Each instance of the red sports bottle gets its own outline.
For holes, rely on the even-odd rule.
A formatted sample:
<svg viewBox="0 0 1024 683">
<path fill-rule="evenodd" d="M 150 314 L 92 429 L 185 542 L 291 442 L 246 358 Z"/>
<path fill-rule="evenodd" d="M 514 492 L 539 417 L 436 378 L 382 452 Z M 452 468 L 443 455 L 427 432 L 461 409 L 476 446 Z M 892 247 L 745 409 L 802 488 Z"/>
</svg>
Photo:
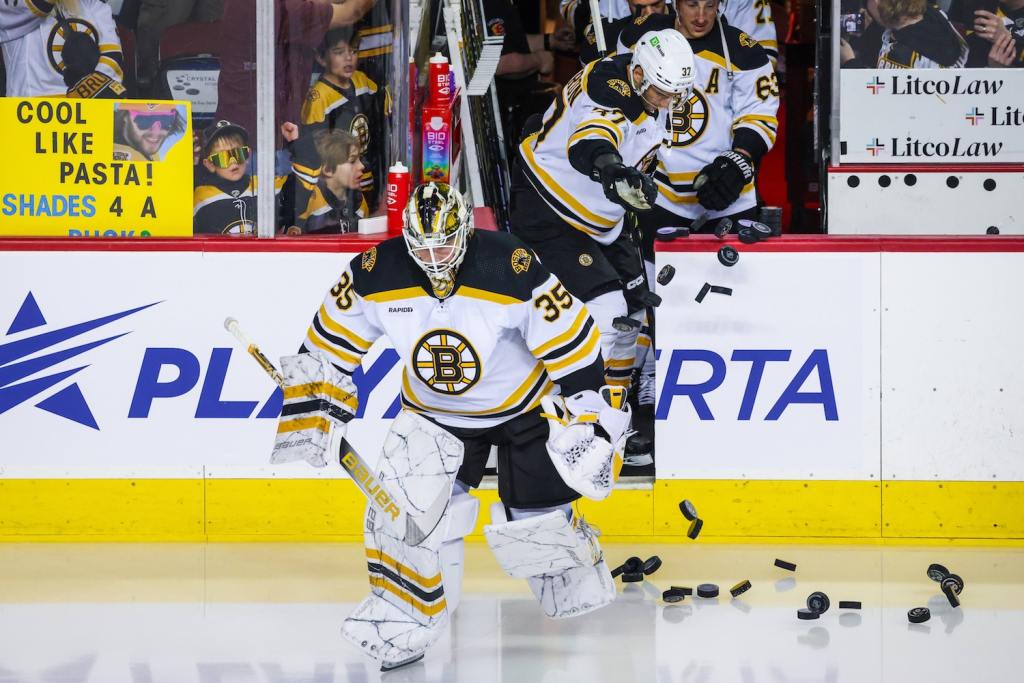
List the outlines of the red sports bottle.
<svg viewBox="0 0 1024 683">
<path fill-rule="evenodd" d="M 451 101 L 452 93 L 449 61 L 440 53 L 436 53 L 429 61 L 429 83 L 428 90 L 431 105 L 449 106 Z"/>
<path fill-rule="evenodd" d="M 389 235 L 399 235 L 403 228 L 403 213 L 409 198 L 410 190 L 410 170 L 399 161 L 389 168 L 387 183 L 387 192 L 386 196 L 387 206 L 387 226 Z"/>
</svg>

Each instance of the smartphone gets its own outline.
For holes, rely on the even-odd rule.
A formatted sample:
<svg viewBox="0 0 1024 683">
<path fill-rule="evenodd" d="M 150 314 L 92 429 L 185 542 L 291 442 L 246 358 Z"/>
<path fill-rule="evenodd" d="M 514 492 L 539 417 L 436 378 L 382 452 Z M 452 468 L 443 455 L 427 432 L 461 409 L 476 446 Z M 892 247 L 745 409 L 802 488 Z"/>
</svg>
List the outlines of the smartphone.
<svg viewBox="0 0 1024 683">
<path fill-rule="evenodd" d="M 863 33 L 865 26 L 865 19 L 864 14 L 859 12 L 840 15 L 840 21 L 841 31 L 844 35 L 859 36 Z"/>
</svg>

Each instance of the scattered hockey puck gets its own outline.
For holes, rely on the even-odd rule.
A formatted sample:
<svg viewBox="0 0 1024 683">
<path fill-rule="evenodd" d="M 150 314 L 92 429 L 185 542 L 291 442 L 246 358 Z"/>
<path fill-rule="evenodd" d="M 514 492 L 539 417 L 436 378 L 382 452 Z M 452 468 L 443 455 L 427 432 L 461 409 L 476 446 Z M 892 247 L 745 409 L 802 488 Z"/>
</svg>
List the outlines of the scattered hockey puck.
<svg viewBox="0 0 1024 683">
<path fill-rule="evenodd" d="M 662 302 L 662 298 L 657 294 L 653 292 L 648 291 L 644 297 L 644 304 L 650 307 L 655 308 L 660 306 Z"/>
<path fill-rule="evenodd" d="M 810 610 L 820 614 L 827 612 L 830 606 L 830 601 L 828 597 L 824 592 L 817 591 L 810 594 L 806 601 L 807 608 Z"/>
<path fill-rule="evenodd" d="M 642 326 L 641 322 L 627 316 L 618 316 L 612 320 L 612 325 L 617 331 L 624 332 L 629 332 L 638 329 Z"/>
<path fill-rule="evenodd" d="M 772 228 L 764 223 L 758 221 L 747 219 L 740 219 L 738 223 L 741 229 L 745 228 L 749 228 L 759 240 L 770 238 L 774 235 Z"/>
<path fill-rule="evenodd" d="M 694 505 L 689 500 L 685 499 L 679 503 L 679 508 L 684 518 L 690 521 L 697 519 L 697 512 Z"/>
<path fill-rule="evenodd" d="M 675 603 L 684 600 L 687 594 L 680 590 L 673 587 L 663 591 L 662 596 L 663 601 L 670 603 Z"/>
<path fill-rule="evenodd" d="M 623 583 L 627 583 L 640 582 L 644 581 L 644 574 L 638 571 L 636 572 L 625 572 L 621 575 L 621 579 Z"/>
<path fill-rule="evenodd" d="M 717 256 L 720 263 L 727 267 L 732 267 L 739 261 L 739 254 L 737 250 L 731 246 L 725 245 L 718 250 Z"/>
<path fill-rule="evenodd" d="M 958 595 L 949 587 L 944 585 L 942 588 L 942 591 L 946 598 L 949 604 L 952 608 L 956 608 L 960 606 L 960 601 Z"/>
<path fill-rule="evenodd" d="M 925 607 L 916 607 L 908 610 L 908 619 L 910 623 L 914 623 L 916 624 L 923 623 L 929 620 L 931 615 L 929 609 Z"/>
<path fill-rule="evenodd" d="M 854 609 L 858 610 L 861 609 L 862 603 L 859 601 L 839 601 L 838 605 L 840 609 Z"/>
<path fill-rule="evenodd" d="M 656 277 L 656 280 L 659 285 L 664 286 L 668 284 L 673 278 L 676 272 L 674 266 L 667 264 L 660 269 Z"/>
<path fill-rule="evenodd" d="M 708 221 L 709 217 L 707 213 L 703 213 L 694 220 L 689 227 L 690 232 L 695 233 L 700 231 Z M 706 182 L 706 176 L 699 176 L 694 183 L 695 189 L 698 189 L 697 182 L 702 182 L 701 178 Z"/>
<path fill-rule="evenodd" d="M 659 556 L 655 555 L 650 557 L 642 564 L 641 571 L 646 577 L 654 573 L 660 569 L 662 565 L 662 561 Z"/>
<path fill-rule="evenodd" d="M 934 563 L 929 565 L 927 572 L 928 578 L 936 582 L 941 583 L 944 579 L 950 575 L 949 569 L 940 564 Z"/>
<path fill-rule="evenodd" d="M 803 620 L 813 620 L 819 618 L 820 614 L 809 609 L 802 608 L 797 610 L 798 619 Z"/>
<path fill-rule="evenodd" d="M 698 303 L 702 303 L 702 302 L 709 291 L 711 286 L 710 283 L 705 282 L 704 284 L 696 296 L 694 300 Z"/>
<path fill-rule="evenodd" d="M 687 532 L 687 536 L 692 540 L 696 540 L 702 530 L 703 522 L 701 519 L 697 518 L 692 520 Z"/>
<path fill-rule="evenodd" d="M 748 580 L 743 580 L 735 585 L 730 589 L 730 593 L 734 598 L 748 591 L 752 586 L 751 582 Z"/>
<path fill-rule="evenodd" d="M 707 598 L 713 598 L 719 596 L 719 587 L 714 584 L 709 583 L 705 584 L 700 584 L 697 588 L 697 593 L 698 597 Z"/>
<path fill-rule="evenodd" d="M 741 242 L 745 244 L 753 244 L 759 242 L 760 238 L 757 232 L 756 232 L 751 228 L 745 227 L 738 230 L 738 236 Z"/>
<path fill-rule="evenodd" d="M 656 230 L 655 237 L 658 241 L 670 242 L 679 237 L 679 229 L 672 227 L 661 227 Z"/>
<path fill-rule="evenodd" d="M 994 226 L 989 226 L 986 230 L 986 234 L 991 235 L 999 235 L 1000 231 L 998 227 Z"/>
<path fill-rule="evenodd" d="M 727 218 L 722 218 L 717 224 L 714 231 L 716 236 L 720 239 L 724 239 L 729 233 L 732 230 L 733 226 L 731 219 Z"/>
<path fill-rule="evenodd" d="M 941 581 L 942 585 L 947 585 L 951 586 L 955 593 L 958 595 L 963 591 L 964 583 L 961 577 L 955 574 L 950 574 Z"/>
<path fill-rule="evenodd" d="M 722 286 L 710 285 L 710 293 L 715 293 L 722 294 L 727 296 L 731 296 L 733 291 L 731 288 Z"/>
<path fill-rule="evenodd" d="M 643 563 L 639 557 L 631 556 L 621 565 L 612 570 L 611 574 L 613 578 L 627 572 L 635 572 L 639 571 Z"/>
<path fill-rule="evenodd" d="M 774 559 L 774 566 L 775 566 L 788 571 L 796 571 L 797 564 L 793 563 L 779 559 Z"/>
<path fill-rule="evenodd" d="M 684 595 L 688 596 L 693 594 L 693 587 L 677 586 L 670 586 L 670 589 L 676 591 L 680 592 Z"/>
</svg>

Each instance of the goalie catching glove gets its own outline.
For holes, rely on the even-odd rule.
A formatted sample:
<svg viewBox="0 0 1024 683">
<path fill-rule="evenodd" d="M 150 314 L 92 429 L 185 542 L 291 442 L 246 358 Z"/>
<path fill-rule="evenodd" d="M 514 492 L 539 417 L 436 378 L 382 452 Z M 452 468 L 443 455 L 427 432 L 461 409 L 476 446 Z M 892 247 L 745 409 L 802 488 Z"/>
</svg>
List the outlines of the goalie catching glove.
<svg viewBox="0 0 1024 683">
<path fill-rule="evenodd" d="M 336 368 L 323 353 L 315 352 L 281 357 L 284 401 L 271 460 L 272 465 L 304 460 L 314 467 L 322 467 L 339 460 L 329 452 L 332 436 L 343 438 L 347 424 L 355 415 L 358 405 L 355 385 L 350 377 Z"/>
<path fill-rule="evenodd" d="M 694 183 L 699 203 L 708 210 L 717 211 L 724 210 L 738 199 L 745 186 L 753 181 L 754 171 L 753 164 L 749 158 L 738 152 L 730 150 L 722 153 L 700 171 Z"/>
<path fill-rule="evenodd" d="M 555 467 L 566 484 L 587 498 L 601 501 L 609 495 L 622 466 L 622 455 L 630 422 L 630 409 L 626 401 L 625 390 L 620 387 L 605 386 L 598 392 L 587 390 L 569 397 L 546 396 L 541 399 L 542 414 L 549 422 L 550 433 L 546 446 Z"/>
<path fill-rule="evenodd" d="M 623 164 L 620 156 L 613 152 L 605 152 L 595 158 L 592 174 L 601 184 L 606 197 L 611 201 L 633 211 L 650 211 L 657 196 L 657 188 L 652 178 L 637 169 Z"/>
</svg>

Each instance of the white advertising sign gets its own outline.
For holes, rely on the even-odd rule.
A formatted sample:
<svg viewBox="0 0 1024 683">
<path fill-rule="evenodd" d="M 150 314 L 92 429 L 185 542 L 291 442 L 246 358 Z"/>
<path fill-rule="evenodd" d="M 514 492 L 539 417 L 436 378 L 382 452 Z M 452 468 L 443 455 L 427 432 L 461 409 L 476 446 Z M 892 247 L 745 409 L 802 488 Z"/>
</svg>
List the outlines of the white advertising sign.
<svg viewBox="0 0 1024 683">
<path fill-rule="evenodd" d="M 743 253 L 737 267 L 722 267 L 713 252 L 659 253 L 658 268 L 670 263 L 677 270 L 674 280 L 658 290 L 664 301 L 657 311 L 658 379 L 656 462 L 657 478 L 708 479 L 877 479 L 880 472 L 879 449 L 878 343 L 879 253 Z M 695 299 L 706 284 L 732 289 L 731 296 L 709 290 L 699 304 Z"/>
<path fill-rule="evenodd" d="M 920 69 L 900 70 L 877 69 L 843 69 L 841 73 L 839 163 L 1022 163 L 1024 159 L 1024 72 L 1018 69 L 983 69 L 961 70 Z"/>
</svg>

